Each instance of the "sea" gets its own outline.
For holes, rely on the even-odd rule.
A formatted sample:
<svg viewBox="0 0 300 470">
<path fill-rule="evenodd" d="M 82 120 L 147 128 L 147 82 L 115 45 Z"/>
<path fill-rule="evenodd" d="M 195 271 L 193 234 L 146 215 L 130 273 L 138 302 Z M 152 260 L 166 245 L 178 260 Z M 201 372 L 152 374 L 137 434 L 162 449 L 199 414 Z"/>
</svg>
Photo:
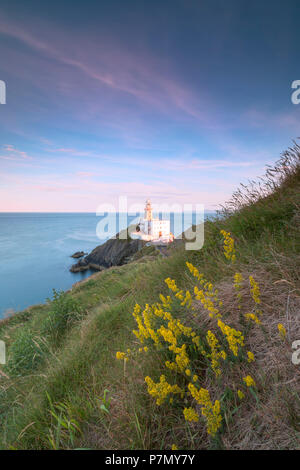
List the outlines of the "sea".
<svg viewBox="0 0 300 470">
<path fill-rule="evenodd" d="M 91 275 L 91 271 L 73 274 L 69 270 L 70 266 L 78 261 L 70 257 L 78 251 L 90 252 L 97 246 L 102 244 L 126 225 L 136 222 L 136 214 L 105 214 L 99 217 L 94 213 L 38 213 L 0 213 L 0 318 L 5 318 L 34 304 L 43 303 L 52 296 L 53 290 L 64 291 L 70 289 L 73 284 Z M 178 223 L 178 217 L 170 214 L 171 231 L 177 236 L 193 224 L 199 222 L 198 215 L 194 213 L 182 218 L 182 225 Z M 105 223 L 105 216 L 107 220 L 116 219 L 116 223 Z M 206 218 L 212 217 L 214 212 L 205 213 Z M 103 227 L 107 228 L 106 233 Z"/>
</svg>

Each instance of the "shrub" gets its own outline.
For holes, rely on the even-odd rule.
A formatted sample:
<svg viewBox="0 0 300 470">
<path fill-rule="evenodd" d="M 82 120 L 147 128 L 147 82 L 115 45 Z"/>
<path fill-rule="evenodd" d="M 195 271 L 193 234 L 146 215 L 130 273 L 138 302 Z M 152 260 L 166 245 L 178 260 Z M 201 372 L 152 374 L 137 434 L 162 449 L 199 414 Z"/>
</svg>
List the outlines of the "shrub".
<svg viewBox="0 0 300 470">
<path fill-rule="evenodd" d="M 50 311 L 45 317 L 39 325 L 39 334 L 36 333 L 33 325 L 20 329 L 17 333 L 15 339 L 9 349 L 8 354 L 8 362 L 6 367 L 10 375 L 24 375 L 29 372 L 35 370 L 46 357 L 50 346 L 57 346 L 68 326 L 80 318 L 81 309 L 77 301 L 69 296 L 64 292 L 57 292 L 53 289 L 53 298 Z"/>
<path fill-rule="evenodd" d="M 6 367 L 7 370 L 10 375 L 23 375 L 37 368 L 37 367 L 43 360 L 48 349 L 47 343 L 45 339 L 37 335 L 29 328 L 23 328 L 18 332 L 15 340 L 10 347 L 8 354 L 8 361 Z"/>
<path fill-rule="evenodd" d="M 81 308 L 78 302 L 73 298 L 64 292 L 57 292 L 54 288 L 53 293 L 53 299 L 51 303 L 51 309 L 44 322 L 41 329 L 43 334 L 49 337 L 49 339 L 52 343 L 60 340 L 69 325 L 73 324 L 77 320 L 81 319 Z"/>
</svg>

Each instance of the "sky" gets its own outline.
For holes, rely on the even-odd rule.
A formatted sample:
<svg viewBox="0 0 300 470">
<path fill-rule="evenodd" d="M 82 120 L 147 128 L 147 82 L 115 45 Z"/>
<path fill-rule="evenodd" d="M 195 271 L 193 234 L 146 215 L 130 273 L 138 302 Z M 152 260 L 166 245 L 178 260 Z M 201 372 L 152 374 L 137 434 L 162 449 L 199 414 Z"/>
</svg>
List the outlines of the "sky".
<svg viewBox="0 0 300 470">
<path fill-rule="evenodd" d="M 228 200 L 239 184 L 263 175 L 267 164 L 273 164 L 300 134 L 300 106 L 291 102 L 291 83 L 300 78 L 299 46 L 300 42 L 300 2 L 296 0 L 151 0 L 104 0 L 100 1 L 52 0 L 0 0 L 0 79 L 6 83 L 6 104 L 0 104 L 0 211 L 95 212 L 100 204 L 112 204 L 117 210 L 120 196 L 128 198 L 128 204 L 141 203 L 149 197 L 155 204 L 204 204 L 206 209 L 214 209 Z"/>
</svg>

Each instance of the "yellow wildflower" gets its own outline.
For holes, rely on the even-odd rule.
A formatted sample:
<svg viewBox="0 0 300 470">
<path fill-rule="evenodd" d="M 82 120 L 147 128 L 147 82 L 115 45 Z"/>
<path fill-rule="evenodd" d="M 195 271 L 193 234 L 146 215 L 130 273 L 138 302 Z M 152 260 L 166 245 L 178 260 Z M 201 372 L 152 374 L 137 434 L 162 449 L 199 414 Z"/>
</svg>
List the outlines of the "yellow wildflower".
<svg viewBox="0 0 300 470">
<path fill-rule="evenodd" d="M 234 239 L 231 237 L 231 233 L 224 230 L 219 231 L 222 235 L 224 239 L 224 254 L 226 258 L 232 262 L 235 262 L 236 258 L 235 251 L 234 243 Z"/>
<path fill-rule="evenodd" d="M 229 347 L 235 356 L 239 355 L 238 354 L 238 345 L 243 346 L 244 346 L 244 338 L 241 332 L 236 330 L 235 329 L 230 327 L 224 323 L 220 320 L 218 320 L 218 325 L 220 328 L 222 332 L 226 337 Z"/>
<path fill-rule="evenodd" d="M 255 382 L 251 376 L 249 375 L 245 377 L 244 376 L 243 380 L 247 386 L 247 387 L 251 387 L 251 386 L 255 387 L 256 386 Z"/>
<path fill-rule="evenodd" d="M 218 309 L 215 307 L 214 302 L 209 295 L 205 293 L 203 289 L 199 290 L 197 286 L 195 286 L 194 289 L 195 296 L 197 300 L 200 300 L 204 308 L 209 311 L 209 316 L 212 318 L 218 317 L 217 318 L 221 317 L 221 314 L 220 314 Z"/>
<path fill-rule="evenodd" d="M 244 397 L 245 399 L 245 397 L 244 393 L 240 390 L 237 391 L 238 396 L 240 399 L 241 401 Z"/>
<path fill-rule="evenodd" d="M 256 314 L 252 313 L 248 313 L 244 315 L 246 319 L 250 320 L 250 319 L 254 321 L 256 324 L 260 325 L 261 323 L 261 322 L 257 316 Z"/>
<path fill-rule="evenodd" d="M 153 382 L 151 378 L 149 376 L 145 377 L 145 382 L 147 383 L 148 389 L 148 393 L 152 396 L 156 398 L 156 403 L 157 405 L 161 405 L 166 399 L 169 394 L 176 394 L 180 393 L 182 395 L 183 391 L 177 384 L 173 385 L 170 385 L 166 380 L 165 376 L 161 374 L 160 381 L 157 383 Z"/>
<path fill-rule="evenodd" d="M 170 278 L 166 278 L 165 281 L 165 282 L 171 291 L 172 290 L 175 294 L 178 290 L 178 286 L 177 288 L 175 280 L 171 280 Z"/>
<path fill-rule="evenodd" d="M 218 341 L 215 335 L 209 330 L 206 337 L 208 344 L 209 345 L 212 353 L 207 356 L 211 358 L 211 364 L 212 368 L 215 373 L 216 376 L 220 376 L 221 372 L 219 359 L 221 358 L 226 359 L 226 355 L 225 351 L 220 351 L 220 346 Z"/>
<path fill-rule="evenodd" d="M 126 353 L 118 351 L 116 354 L 116 359 L 121 360 L 126 359 Z"/>
<path fill-rule="evenodd" d="M 180 371 L 182 372 L 186 369 L 189 364 L 190 361 L 188 356 L 186 352 L 186 344 L 183 344 L 181 348 L 172 348 L 172 345 L 170 348 L 176 353 L 176 357 L 175 360 L 177 364 Z"/>
<path fill-rule="evenodd" d="M 161 293 L 159 296 L 161 301 L 163 305 L 163 307 L 167 308 L 171 308 L 170 307 L 172 301 L 170 296 L 164 297 Z"/>
<path fill-rule="evenodd" d="M 176 363 L 168 361 L 166 361 L 165 364 L 167 368 L 176 372 L 178 371 L 178 367 Z"/>
<path fill-rule="evenodd" d="M 192 299 L 191 295 L 189 291 L 186 291 L 185 297 L 181 303 L 181 306 L 185 306 L 185 305 L 189 308 L 190 308 L 192 300 Z"/>
<path fill-rule="evenodd" d="M 199 349 L 200 347 L 200 337 L 198 336 L 196 336 L 192 338 L 192 340 L 196 345 Z"/>
<path fill-rule="evenodd" d="M 197 412 L 192 408 L 191 407 L 189 408 L 184 408 L 184 412 L 183 410 L 184 416 L 186 421 L 193 422 L 198 422 L 199 420 L 199 416 Z"/>
<path fill-rule="evenodd" d="M 222 417 L 220 411 L 220 403 L 217 399 L 214 404 L 211 401 L 209 393 L 210 392 L 206 389 L 201 388 L 199 391 L 191 382 L 188 386 L 189 391 L 193 397 L 202 407 L 201 411 L 203 416 L 205 416 L 207 423 L 207 433 L 214 437 L 221 425 Z"/>
<path fill-rule="evenodd" d="M 194 264 L 187 262 L 186 263 L 186 264 L 188 268 L 191 273 L 197 280 L 201 281 L 203 277 L 203 274 L 200 274 L 197 268 L 192 265 Z"/>
<path fill-rule="evenodd" d="M 250 287 L 251 294 L 253 299 L 256 304 L 260 304 L 261 303 L 260 298 L 260 291 L 258 283 L 254 280 L 253 276 L 249 276 L 249 278 L 251 289 Z"/>
<path fill-rule="evenodd" d="M 240 292 L 239 292 L 242 287 L 243 278 L 242 274 L 238 273 L 237 272 L 234 276 L 234 288 L 237 292 L 237 298 L 239 303 L 238 305 L 238 309 L 242 308 L 241 307 L 240 303 L 242 297 Z"/>
<path fill-rule="evenodd" d="M 250 364 L 252 362 L 255 361 L 255 358 L 253 353 L 249 351 L 247 353 L 248 359 L 247 359 Z"/>
<path fill-rule="evenodd" d="M 284 326 L 282 325 L 284 324 L 278 324 L 278 330 L 281 338 L 284 339 L 285 339 L 286 335 L 286 330 Z"/>
</svg>

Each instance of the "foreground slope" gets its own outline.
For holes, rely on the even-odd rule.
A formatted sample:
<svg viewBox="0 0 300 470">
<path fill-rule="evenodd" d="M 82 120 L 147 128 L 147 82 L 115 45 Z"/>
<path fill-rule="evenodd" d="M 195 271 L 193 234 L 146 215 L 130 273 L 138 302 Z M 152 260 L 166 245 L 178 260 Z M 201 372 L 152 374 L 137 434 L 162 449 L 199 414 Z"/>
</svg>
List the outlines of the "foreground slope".
<svg viewBox="0 0 300 470">
<path fill-rule="evenodd" d="M 284 155 L 262 187 L 256 186 L 237 193 L 218 219 L 205 223 L 205 244 L 201 251 L 185 251 L 183 244 L 170 249 L 170 257 L 147 255 L 129 264 L 97 273 L 65 294 L 55 294 L 52 302 L 26 310 L 0 323 L 0 337 L 8 344 L 8 364 L 0 369 L 0 444 L 2 448 L 29 449 L 65 449 L 82 448 L 105 449 L 169 449 L 174 445 L 181 449 L 215 448 L 242 449 L 299 448 L 300 412 L 299 366 L 292 363 L 292 342 L 300 339 L 299 265 L 300 197 L 299 148 L 296 144 L 293 150 Z M 160 346 L 148 335 L 141 344 L 131 330 L 141 332 L 132 314 L 135 305 L 145 306 L 159 303 L 163 311 L 168 311 L 179 324 L 192 329 L 199 341 L 199 349 L 187 334 L 184 341 L 178 333 L 176 348 L 185 345 L 189 362 L 182 370 L 177 356 L 185 356 L 170 351 L 172 326 L 154 317 L 150 319 L 154 333 L 158 335 Z M 244 347 L 239 344 L 236 357 L 218 325 L 219 321 L 244 335 Z M 198 391 L 207 390 L 211 403 L 216 405 L 213 412 L 191 393 L 191 382 Z M 229 234 L 226 240 L 234 240 L 235 260 L 224 255 L 224 237 L 219 231 Z M 181 390 L 183 394 L 164 394 L 165 386 L 157 388 L 162 376 L 166 377 L 166 383 Z M 187 260 L 208 283 L 205 288 L 186 266 Z M 219 346 L 211 347 L 208 331 L 217 339 Z M 218 312 L 210 317 L 209 298 Z M 168 289 L 165 278 L 170 278 L 177 289 Z M 166 368 L 166 361 L 175 362 L 176 371 Z M 171 297 L 165 306 L 158 294 Z M 249 313 L 256 316 L 260 323 L 245 317 Z M 255 385 L 247 384 L 242 378 L 251 377 Z M 164 325 L 167 341 L 159 332 Z M 226 359 L 215 354 L 226 350 Z M 259 291 L 248 280 L 253 279 Z M 278 323 L 286 329 L 279 332 Z M 246 355 L 253 352 L 254 361 Z M 144 383 L 147 376 L 152 382 Z"/>
</svg>

